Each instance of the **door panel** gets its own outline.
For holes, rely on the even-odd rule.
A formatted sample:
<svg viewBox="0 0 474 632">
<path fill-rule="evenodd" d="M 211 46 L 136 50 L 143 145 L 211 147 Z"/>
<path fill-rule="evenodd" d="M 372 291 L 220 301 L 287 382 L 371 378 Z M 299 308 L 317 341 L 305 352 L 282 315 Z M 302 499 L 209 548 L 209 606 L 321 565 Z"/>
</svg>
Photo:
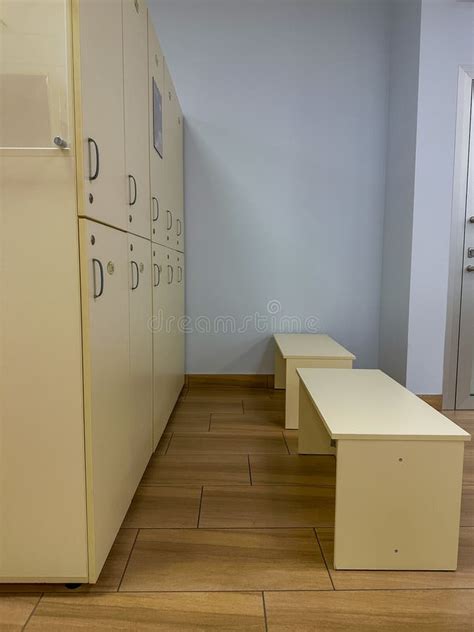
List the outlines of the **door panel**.
<svg viewBox="0 0 474 632">
<path fill-rule="evenodd" d="M 151 255 L 151 246 L 150 241 L 129 234 L 128 239 L 129 267 L 130 346 L 130 373 L 132 425 L 132 431 L 130 439 L 130 451 L 132 458 L 132 476 L 135 487 L 139 483 L 152 452 L 152 363 L 153 359 L 152 332 L 150 325 L 152 314 Z"/>
<path fill-rule="evenodd" d="M 149 140 L 148 142 L 150 158 L 150 191 L 152 239 L 155 243 L 164 243 L 166 239 L 166 219 L 164 193 L 164 122 L 163 117 L 164 95 L 164 61 L 161 49 L 150 16 L 148 22 L 148 48 L 149 52 L 148 67 Z"/>
<path fill-rule="evenodd" d="M 177 213 L 176 186 L 178 176 L 176 172 L 177 168 L 177 159 L 176 112 L 176 97 L 172 80 L 165 59 L 164 62 L 164 88 L 165 94 L 163 110 L 164 122 L 164 218 L 165 225 L 164 228 L 164 239 L 162 243 L 171 248 L 176 248 L 176 235 L 178 214 Z"/>
<path fill-rule="evenodd" d="M 126 185 L 124 153 L 124 109 L 122 43 L 122 8 L 120 3 L 106 0 L 82 0 L 78 4 L 79 21 L 74 20 L 74 31 L 79 27 L 80 59 L 76 56 L 75 71 L 80 80 L 80 96 L 76 94 L 79 130 L 82 122 L 82 138 L 83 169 L 78 179 L 83 189 L 79 205 L 79 214 L 99 220 L 112 226 L 125 229 L 127 225 Z M 82 121 L 79 116 L 82 110 Z"/>
<path fill-rule="evenodd" d="M 456 409 L 474 409 L 474 117 L 472 113 L 474 109 L 474 99 L 471 106 L 471 124 L 469 158 L 468 187 L 466 201 L 465 231 L 464 246 L 464 260 L 461 299 L 461 309 L 459 339 L 458 364 L 456 398 Z"/>
<path fill-rule="evenodd" d="M 127 178 L 128 231 L 146 238 L 150 238 L 150 208 L 148 130 L 148 83 L 147 10 L 144 0 L 122 0 L 123 20 L 123 59 L 124 77 L 125 153 L 125 166 Z"/>
<path fill-rule="evenodd" d="M 90 581 L 95 581 L 103 565 L 127 510 L 135 489 L 132 476 L 134 463 L 130 450 L 131 425 L 129 351 L 129 283 L 127 248 L 127 233 L 87 220 L 80 220 L 82 299 L 83 303 L 85 422 L 89 535 Z"/>
</svg>

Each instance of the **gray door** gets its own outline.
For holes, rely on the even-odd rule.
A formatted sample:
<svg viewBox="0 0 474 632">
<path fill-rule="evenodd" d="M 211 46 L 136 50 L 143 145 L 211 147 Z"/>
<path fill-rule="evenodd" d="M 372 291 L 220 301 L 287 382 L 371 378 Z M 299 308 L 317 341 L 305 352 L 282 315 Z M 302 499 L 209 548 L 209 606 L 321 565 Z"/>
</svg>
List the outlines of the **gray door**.
<svg viewBox="0 0 474 632">
<path fill-rule="evenodd" d="M 471 119 L 469 153 L 468 182 L 466 200 L 466 207 L 464 245 L 464 256 L 462 277 L 461 310 L 459 336 L 458 362 L 456 396 L 456 409 L 474 409 L 474 98 L 471 102 Z"/>
</svg>

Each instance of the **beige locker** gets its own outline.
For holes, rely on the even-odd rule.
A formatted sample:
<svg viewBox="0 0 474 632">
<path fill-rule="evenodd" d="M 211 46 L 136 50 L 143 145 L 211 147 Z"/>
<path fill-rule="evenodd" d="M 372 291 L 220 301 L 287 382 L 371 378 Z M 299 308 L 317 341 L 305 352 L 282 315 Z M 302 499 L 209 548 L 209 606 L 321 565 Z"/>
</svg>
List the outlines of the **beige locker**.
<svg viewBox="0 0 474 632">
<path fill-rule="evenodd" d="M 88 500 L 87 504 L 89 543 L 89 573 L 91 582 L 96 580 L 119 529 L 135 490 L 133 474 L 134 463 L 130 448 L 133 419 L 130 396 L 129 341 L 129 281 L 126 233 L 88 220 L 80 220 L 81 270 L 84 360 L 86 465 Z"/>
<path fill-rule="evenodd" d="M 166 243 L 166 218 L 164 194 L 164 160 L 163 135 L 164 129 L 163 110 L 165 93 L 164 92 L 164 58 L 149 15 L 148 20 L 148 93 L 149 125 L 149 139 L 148 143 L 150 158 L 149 162 L 150 174 L 150 189 L 151 237 L 154 243 Z"/>
<path fill-rule="evenodd" d="M 152 317 L 151 246 L 150 241 L 129 234 L 128 239 L 129 267 L 129 300 L 130 322 L 130 377 L 131 399 L 132 429 L 130 440 L 130 452 L 132 456 L 132 478 L 136 487 L 139 483 L 152 452 L 152 370 L 153 354 L 151 321 Z"/>
<path fill-rule="evenodd" d="M 163 244 L 171 248 L 176 248 L 178 226 L 177 205 L 176 195 L 177 181 L 176 167 L 178 158 L 177 151 L 176 118 L 176 95 L 167 64 L 165 58 L 164 63 L 164 89 L 165 93 L 163 109 L 164 133 L 164 224 L 165 230 Z"/>
<path fill-rule="evenodd" d="M 127 181 L 128 231 L 150 239 L 150 193 L 149 170 L 148 129 L 148 82 L 147 9 L 144 0 L 122 0 L 123 32 L 123 79 L 125 88 L 124 93 L 125 149 L 125 165 Z"/>
<path fill-rule="evenodd" d="M 73 0 L 74 67 L 76 123 L 76 142 L 78 154 L 79 215 L 89 217 L 119 228 L 126 229 L 128 212 L 128 186 L 125 175 L 124 142 L 124 106 L 122 8 L 121 3 L 107 0 Z"/>
</svg>

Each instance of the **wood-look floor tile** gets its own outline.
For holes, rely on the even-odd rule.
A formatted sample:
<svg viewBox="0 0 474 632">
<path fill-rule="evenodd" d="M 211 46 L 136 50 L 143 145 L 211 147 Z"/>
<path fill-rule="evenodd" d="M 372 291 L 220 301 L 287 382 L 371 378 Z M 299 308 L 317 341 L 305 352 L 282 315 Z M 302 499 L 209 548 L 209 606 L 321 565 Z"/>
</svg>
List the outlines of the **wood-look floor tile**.
<svg viewBox="0 0 474 632">
<path fill-rule="evenodd" d="M 201 497 L 201 487 L 182 487 L 174 486 L 170 487 L 150 486 L 139 485 L 123 523 L 123 527 L 130 528 L 188 528 L 197 527 Z"/>
<path fill-rule="evenodd" d="M 171 440 L 167 454 L 179 454 L 202 453 L 222 454 L 226 453 L 233 454 L 240 454 L 263 453 L 284 454 L 288 452 L 281 433 L 233 433 L 211 432 L 209 433 L 175 433 Z"/>
<path fill-rule="evenodd" d="M 205 387 L 203 388 L 193 388 L 189 389 L 186 399 L 189 402 L 211 400 L 223 400 L 239 398 L 240 399 L 248 398 L 253 399 L 262 399 L 266 400 L 270 399 L 270 393 L 269 389 L 233 387 Z"/>
<path fill-rule="evenodd" d="M 187 397 L 184 401 L 177 404 L 174 410 L 174 414 L 179 414 L 186 413 L 188 414 L 223 413 L 221 412 L 239 414 L 243 413 L 242 399 L 238 398 L 222 398 L 218 399 L 211 398 L 200 401 L 190 401 Z"/>
<path fill-rule="evenodd" d="M 474 487 L 470 486 L 464 486 L 462 491 L 461 512 L 461 519 L 460 523 L 461 527 L 474 526 Z"/>
<path fill-rule="evenodd" d="M 26 630 L 33 632 L 109 632 L 113 630 L 132 632 L 204 632 L 208 630 L 215 632 L 265 632 L 265 626 L 262 596 L 258 593 L 234 593 L 169 593 L 82 595 L 72 596 L 58 595 L 43 597 Z"/>
<path fill-rule="evenodd" d="M 464 487 L 474 487 L 474 451 L 465 451 L 464 460 L 463 479 L 463 483 Z"/>
<path fill-rule="evenodd" d="M 243 374 L 229 375 L 230 374 L 218 375 L 195 374 L 188 376 L 188 386 L 189 390 L 204 388 L 230 389 L 243 388 L 248 389 L 268 389 L 268 375 L 258 374 L 251 374 L 247 375 Z"/>
<path fill-rule="evenodd" d="M 264 593 L 268 626 L 268 632 L 471 632 L 473 617 L 473 592 L 469 590 L 401 591 L 295 592 Z"/>
<path fill-rule="evenodd" d="M 315 535 L 311 529 L 201 530 L 148 530 L 140 532 L 129 562 L 121 587 L 123 591 L 175 591 L 295 589 L 333 590 Z"/>
<path fill-rule="evenodd" d="M 210 454 L 182 455 L 153 456 L 141 481 L 141 485 L 191 485 L 218 484 L 250 484 L 248 461 L 247 455 L 214 455 Z"/>
<path fill-rule="evenodd" d="M 211 416 L 210 413 L 174 413 L 170 419 L 166 428 L 166 432 L 205 432 L 209 431 L 210 421 Z"/>
<path fill-rule="evenodd" d="M 250 398 L 246 398 L 242 400 L 244 413 L 247 413 L 259 411 L 272 411 L 283 412 L 285 409 L 285 404 L 284 400 L 273 398 L 264 399 Z"/>
<path fill-rule="evenodd" d="M 474 528 L 461 528 L 459 545 L 458 568 L 456 572 L 425 571 L 356 571 L 346 570 L 336 571 L 333 566 L 334 536 L 333 529 L 317 528 L 318 538 L 336 590 L 416 589 L 423 589 L 436 588 L 440 589 L 465 588 L 474 588 Z"/>
<path fill-rule="evenodd" d="M 74 594 L 80 592 L 109 592 L 117 591 L 119 585 L 137 535 L 138 529 L 120 529 L 102 570 L 97 582 L 94 584 L 83 584 L 74 590 Z M 7 592 L 30 593 L 44 592 L 49 593 L 71 593 L 71 590 L 67 588 L 64 584 L 48 584 L 44 583 L 38 584 L 0 584 L 0 593 Z"/>
<path fill-rule="evenodd" d="M 290 454 L 298 454 L 298 430 L 284 430 L 283 433 Z"/>
<path fill-rule="evenodd" d="M 219 414 L 211 414 L 210 432 L 268 432 L 266 431 L 281 432 L 284 428 L 284 414 L 271 412 L 270 416 L 267 411 L 265 416 L 254 415 L 251 413 L 239 415 L 235 415 L 223 413 Z"/>
<path fill-rule="evenodd" d="M 154 454 L 157 455 L 163 455 L 165 454 L 171 439 L 172 433 L 170 432 L 165 432 L 162 436 L 158 444 Z"/>
<path fill-rule="evenodd" d="M 333 526 L 334 522 L 335 502 L 335 489 L 330 487 L 292 486 L 253 485 L 255 486 L 228 487 L 204 486 L 199 527 L 204 528 L 290 527 Z"/>
<path fill-rule="evenodd" d="M 29 595 L 7 594 L 2 594 L 0 597 L 0 630 L 3 632 L 20 632 L 23 628 L 38 602 L 42 594 Z"/>
<path fill-rule="evenodd" d="M 336 480 L 336 461 L 334 456 L 278 455 L 250 455 L 249 459 L 253 484 L 271 484 L 276 485 L 280 484 L 326 486 L 334 487 Z"/>
</svg>

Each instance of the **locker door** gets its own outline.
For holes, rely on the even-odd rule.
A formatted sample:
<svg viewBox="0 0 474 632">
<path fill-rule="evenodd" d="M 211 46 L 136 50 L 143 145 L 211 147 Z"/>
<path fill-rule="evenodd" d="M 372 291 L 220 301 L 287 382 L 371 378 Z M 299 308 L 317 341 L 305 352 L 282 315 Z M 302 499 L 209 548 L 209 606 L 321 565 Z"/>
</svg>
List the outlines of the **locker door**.
<svg viewBox="0 0 474 632">
<path fill-rule="evenodd" d="M 80 225 L 82 308 L 83 319 L 85 423 L 87 502 L 89 541 L 89 578 L 91 582 L 96 581 L 122 522 L 134 492 L 130 446 L 129 298 L 128 279 L 127 233 L 87 220 L 81 219 Z"/>
<path fill-rule="evenodd" d="M 160 245 L 153 244 L 152 249 L 153 310 L 153 445 L 155 449 L 168 420 L 174 404 L 172 400 L 173 384 L 173 367 L 170 361 L 172 354 L 172 346 L 171 341 L 173 328 L 171 296 L 172 274 L 172 251 Z"/>
<path fill-rule="evenodd" d="M 129 298 L 130 320 L 130 376 L 132 421 L 130 443 L 130 451 L 132 458 L 132 477 L 136 488 L 152 453 L 152 343 L 152 331 L 150 325 L 152 314 L 151 255 L 151 248 L 150 241 L 129 234 L 128 239 L 129 265 Z"/>
<path fill-rule="evenodd" d="M 185 315 L 185 282 L 184 275 L 185 267 L 184 254 L 178 251 L 175 255 L 176 281 L 174 289 L 174 309 L 177 321 L 175 349 L 176 367 L 176 382 L 177 394 L 178 396 L 184 383 L 185 365 L 185 335 L 183 329 L 184 324 L 183 319 Z"/>
<path fill-rule="evenodd" d="M 148 60 L 149 124 L 150 182 L 151 223 L 152 231 L 151 238 L 156 243 L 166 243 L 166 222 L 164 184 L 164 123 L 163 110 L 165 94 L 164 89 L 164 61 L 161 49 L 150 16 L 148 22 L 148 44 L 149 56 Z"/>
<path fill-rule="evenodd" d="M 128 231 L 150 239 L 150 205 L 149 172 L 148 129 L 148 83 L 147 10 L 144 0 L 122 0 L 123 22 L 124 111 L 125 119 L 125 163 L 127 182 Z"/>
<path fill-rule="evenodd" d="M 176 236 L 178 221 L 176 192 L 177 172 L 177 146 L 176 123 L 176 98 L 173 84 L 165 59 L 164 62 L 164 80 L 165 98 L 163 112 L 164 110 L 164 231 L 164 239 L 161 243 L 171 248 L 176 248 Z"/>
<path fill-rule="evenodd" d="M 182 113 L 179 102 L 176 97 L 176 111 L 175 116 L 177 123 L 177 127 L 175 128 L 176 140 L 176 211 L 177 215 L 176 224 L 176 249 L 184 253 L 184 143 L 184 122 Z"/>
<path fill-rule="evenodd" d="M 124 127 L 122 37 L 122 9 L 120 3 L 103 0 L 82 0 L 75 5 L 78 9 L 73 21 L 75 36 L 80 41 L 79 54 L 75 56 L 75 74 L 80 80 L 80 90 L 76 90 L 76 110 L 79 114 L 78 127 L 82 136 L 79 150 L 82 150 L 83 159 L 77 163 L 84 167 L 78 171 L 78 182 L 82 184 L 79 199 L 79 215 L 90 217 L 119 228 L 127 228 L 126 184 L 124 154 Z"/>
</svg>

